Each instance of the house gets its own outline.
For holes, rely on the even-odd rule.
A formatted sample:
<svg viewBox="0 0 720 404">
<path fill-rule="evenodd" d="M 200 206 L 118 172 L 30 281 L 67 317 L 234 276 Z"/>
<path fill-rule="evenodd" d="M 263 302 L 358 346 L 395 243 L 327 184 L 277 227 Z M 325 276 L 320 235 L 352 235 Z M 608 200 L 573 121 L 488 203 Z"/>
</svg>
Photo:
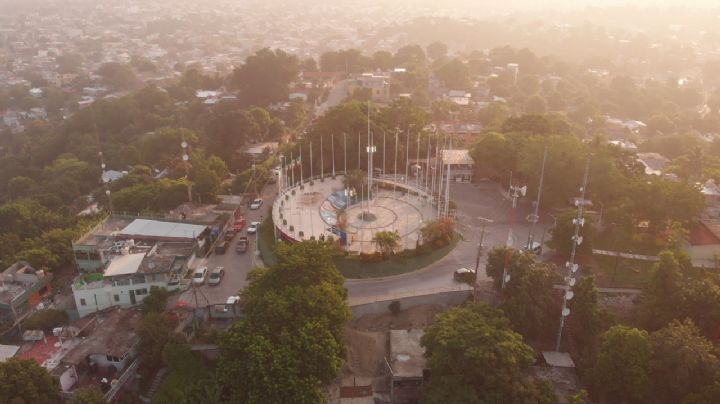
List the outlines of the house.
<svg viewBox="0 0 720 404">
<path fill-rule="evenodd" d="M 107 184 L 108 183 L 113 182 L 122 178 L 128 175 L 128 172 L 126 171 L 108 170 L 104 170 L 101 177 L 103 183 Z"/>
<path fill-rule="evenodd" d="M 126 252 L 145 252 L 149 250 L 158 242 L 191 242 L 197 247 L 204 245 L 206 236 L 210 233 L 209 226 L 202 224 L 193 224 L 180 221 L 140 219 L 124 216 L 112 215 L 97 225 L 73 243 L 73 248 L 76 266 L 80 272 L 95 272 L 104 270 L 112 259 Z"/>
<path fill-rule="evenodd" d="M 149 293 L 152 287 L 158 287 L 170 290 L 176 290 L 179 286 L 180 280 L 195 259 L 195 244 L 191 242 L 158 242 L 149 251 L 133 250 L 123 247 L 121 254 L 111 260 L 102 274 L 87 274 L 79 277 L 72 285 L 73 294 L 79 316 L 82 317 L 114 306 L 127 307 L 140 304 Z"/>
<path fill-rule="evenodd" d="M 452 90 L 447 93 L 446 98 L 450 101 L 456 104 L 461 106 L 465 106 L 469 105 L 472 97 L 471 93 L 461 90 Z"/>
<path fill-rule="evenodd" d="M 418 328 L 408 330 L 389 330 L 390 350 L 390 358 L 386 362 L 390 375 L 390 393 L 392 404 L 409 404 L 418 402 L 420 397 L 426 373 L 426 360 L 424 356 L 425 349 L 420 345 L 420 340 L 424 332 Z"/>
<path fill-rule="evenodd" d="M 363 73 L 360 77 L 348 83 L 347 89 L 348 94 L 352 94 L 355 90 L 362 88 L 371 90 L 371 96 L 373 101 L 385 103 L 390 101 L 390 75 L 371 73 Z"/>
<path fill-rule="evenodd" d="M 445 179 L 449 173 L 451 181 L 460 182 L 471 182 L 474 169 L 474 160 L 470 155 L 468 149 L 449 149 L 447 150 L 443 150 L 441 156 L 441 162 L 443 166 L 443 176 Z"/>
<path fill-rule="evenodd" d="M 710 179 L 700 186 L 700 190 L 703 195 L 705 199 L 705 214 L 710 217 L 716 218 L 720 217 L 720 188 L 713 179 Z"/>
<path fill-rule="evenodd" d="M 637 153 L 637 161 L 645 166 L 645 175 L 662 175 L 662 170 L 670 164 L 670 160 L 667 158 L 657 153 Z"/>
<path fill-rule="evenodd" d="M 71 398 L 74 390 L 90 386 L 97 386 L 105 395 L 105 399 L 111 401 L 114 396 L 135 373 L 138 364 L 137 359 L 139 339 L 137 332 L 143 313 L 138 309 L 115 308 L 111 310 L 97 314 L 65 342 L 60 344 L 66 346 L 67 351 L 59 353 L 59 358 L 44 364 L 49 368 L 51 375 L 58 379 L 62 397 Z"/>
<path fill-rule="evenodd" d="M 32 310 L 36 306 L 41 302 L 42 296 L 48 293 L 50 289 L 49 283 L 52 278 L 52 275 L 41 270 L 34 269 L 29 263 L 22 261 L 18 261 L 3 271 L 0 275 L 0 316 L 10 321 L 16 322 L 28 315 Z"/>
<path fill-rule="evenodd" d="M 687 251 L 691 258 L 694 265 L 700 267 L 702 266 L 715 268 L 717 265 L 717 261 L 720 256 L 720 220 L 702 220 L 692 227 L 689 234 L 689 242 L 687 247 Z"/>
</svg>

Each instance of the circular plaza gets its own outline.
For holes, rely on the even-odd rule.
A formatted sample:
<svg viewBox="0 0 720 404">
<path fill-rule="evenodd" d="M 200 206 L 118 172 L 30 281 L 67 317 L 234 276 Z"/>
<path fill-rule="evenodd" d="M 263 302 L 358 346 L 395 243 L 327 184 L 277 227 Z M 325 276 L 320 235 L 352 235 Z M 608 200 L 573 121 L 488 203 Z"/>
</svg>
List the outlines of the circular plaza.
<svg viewBox="0 0 720 404">
<path fill-rule="evenodd" d="M 279 195 L 273 206 L 272 215 L 275 226 L 276 236 L 286 241 L 294 242 L 312 239 L 322 240 L 331 237 L 345 250 L 352 253 L 372 254 L 377 251 L 374 241 L 376 233 L 387 231 L 396 232 L 400 238 L 400 249 L 414 249 L 421 241 L 420 229 L 429 221 L 436 219 L 437 211 L 430 193 L 402 177 L 387 176 L 373 178 L 369 185 L 370 197 L 345 188 L 343 175 L 332 177 L 318 178 L 293 186 L 283 187 L 281 179 Z"/>
</svg>

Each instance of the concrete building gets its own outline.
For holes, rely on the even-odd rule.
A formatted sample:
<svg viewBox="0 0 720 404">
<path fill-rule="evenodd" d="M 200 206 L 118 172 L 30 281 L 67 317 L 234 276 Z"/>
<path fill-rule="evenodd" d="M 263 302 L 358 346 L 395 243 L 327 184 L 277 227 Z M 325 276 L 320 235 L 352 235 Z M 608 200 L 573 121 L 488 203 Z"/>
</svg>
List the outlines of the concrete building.
<svg viewBox="0 0 720 404">
<path fill-rule="evenodd" d="M 76 266 L 80 272 L 98 272 L 107 267 L 112 259 L 131 249 L 137 252 L 150 250 L 159 241 L 177 242 L 192 242 L 200 246 L 204 244 L 206 236 L 210 233 L 209 226 L 198 224 L 185 223 L 180 221 L 154 220 L 112 215 L 97 225 L 73 243 Z"/>
<path fill-rule="evenodd" d="M 362 88 L 371 90 L 371 96 L 373 101 L 385 103 L 389 102 L 391 100 L 390 93 L 390 76 L 385 74 L 363 73 L 361 76 L 349 83 L 347 88 L 348 94 L 352 94 L 356 90 Z"/>
<path fill-rule="evenodd" d="M 158 242 L 148 251 L 132 249 L 125 249 L 122 253 L 111 260 L 102 274 L 89 274 L 79 277 L 72 286 L 75 301 L 79 316 L 82 317 L 114 306 L 127 307 L 140 304 L 149 293 L 152 287 L 160 287 L 175 291 L 179 286 L 180 280 L 195 259 L 196 245 L 192 242 Z"/>
<path fill-rule="evenodd" d="M 468 149 L 450 149 L 448 150 L 443 150 L 441 156 L 441 161 L 444 167 L 444 176 L 446 176 L 449 171 L 451 181 L 460 182 L 471 182 L 472 180 L 474 169 L 474 161 L 470 155 Z"/>
<path fill-rule="evenodd" d="M 0 275 L 0 316 L 10 321 L 15 322 L 20 320 L 30 313 L 32 308 L 36 306 L 41 300 L 43 295 L 49 292 L 49 283 L 52 278 L 52 274 L 46 274 L 44 271 L 35 269 L 28 263 L 24 261 L 19 261 L 3 271 Z"/>
<path fill-rule="evenodd" d="M 420 345 L 420 340 L 423 334 L 423 330 L 416 329 L 414 330 L 390 330 L 390 357 L 387 363 L 391 377 L 390 393 L 392 403 L 397 404 L 409 404 L 419 402 L 422 388 L 426 372 L 426 361 L 424 355 L 425 349 Z"/>
</svg>

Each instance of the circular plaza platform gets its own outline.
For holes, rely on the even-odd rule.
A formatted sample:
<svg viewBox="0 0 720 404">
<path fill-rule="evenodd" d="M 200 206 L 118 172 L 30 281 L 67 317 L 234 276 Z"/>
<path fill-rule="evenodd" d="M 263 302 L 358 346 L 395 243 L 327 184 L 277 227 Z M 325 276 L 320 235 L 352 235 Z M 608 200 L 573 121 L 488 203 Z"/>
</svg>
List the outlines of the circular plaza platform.
<svg viewBox="0 0 720 404">
<path fill-rule="evenodd" d="M 375 234 L 382 231 L 397 231 L 400 236 L 400 249 L 415 249 L 420 237 L 420 230 L 425 223 L 436 218 L 437 212 L 429 193 L 412 185 L 402 178 L 373 178 L 372 199 L 364 200 L 360 197 L 347 196 L 343 184 L 343 176 L 339 175 L 334 178 L 328 177 L 281 189 L 272 211 L 277 237 L 287 241 L 294 242 L 311 239 L 322 239 L 332 236 L 347 252 L 370 254 L 376 251 L 374 240 Z"/>
</svg>

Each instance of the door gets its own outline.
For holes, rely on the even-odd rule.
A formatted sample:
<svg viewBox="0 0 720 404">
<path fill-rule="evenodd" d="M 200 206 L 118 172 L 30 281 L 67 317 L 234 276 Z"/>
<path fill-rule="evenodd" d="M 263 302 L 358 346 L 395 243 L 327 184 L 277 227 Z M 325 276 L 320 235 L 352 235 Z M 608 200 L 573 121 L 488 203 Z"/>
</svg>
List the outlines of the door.
<svg viewBox="0 0 720 404">
<path fill-rule="evenodd" d="M 134 290 L 130 290 L 129 292 L 130 300 L 132 305 L 135 305 L 136 303 L 135 291 Z"/>
</svg>

